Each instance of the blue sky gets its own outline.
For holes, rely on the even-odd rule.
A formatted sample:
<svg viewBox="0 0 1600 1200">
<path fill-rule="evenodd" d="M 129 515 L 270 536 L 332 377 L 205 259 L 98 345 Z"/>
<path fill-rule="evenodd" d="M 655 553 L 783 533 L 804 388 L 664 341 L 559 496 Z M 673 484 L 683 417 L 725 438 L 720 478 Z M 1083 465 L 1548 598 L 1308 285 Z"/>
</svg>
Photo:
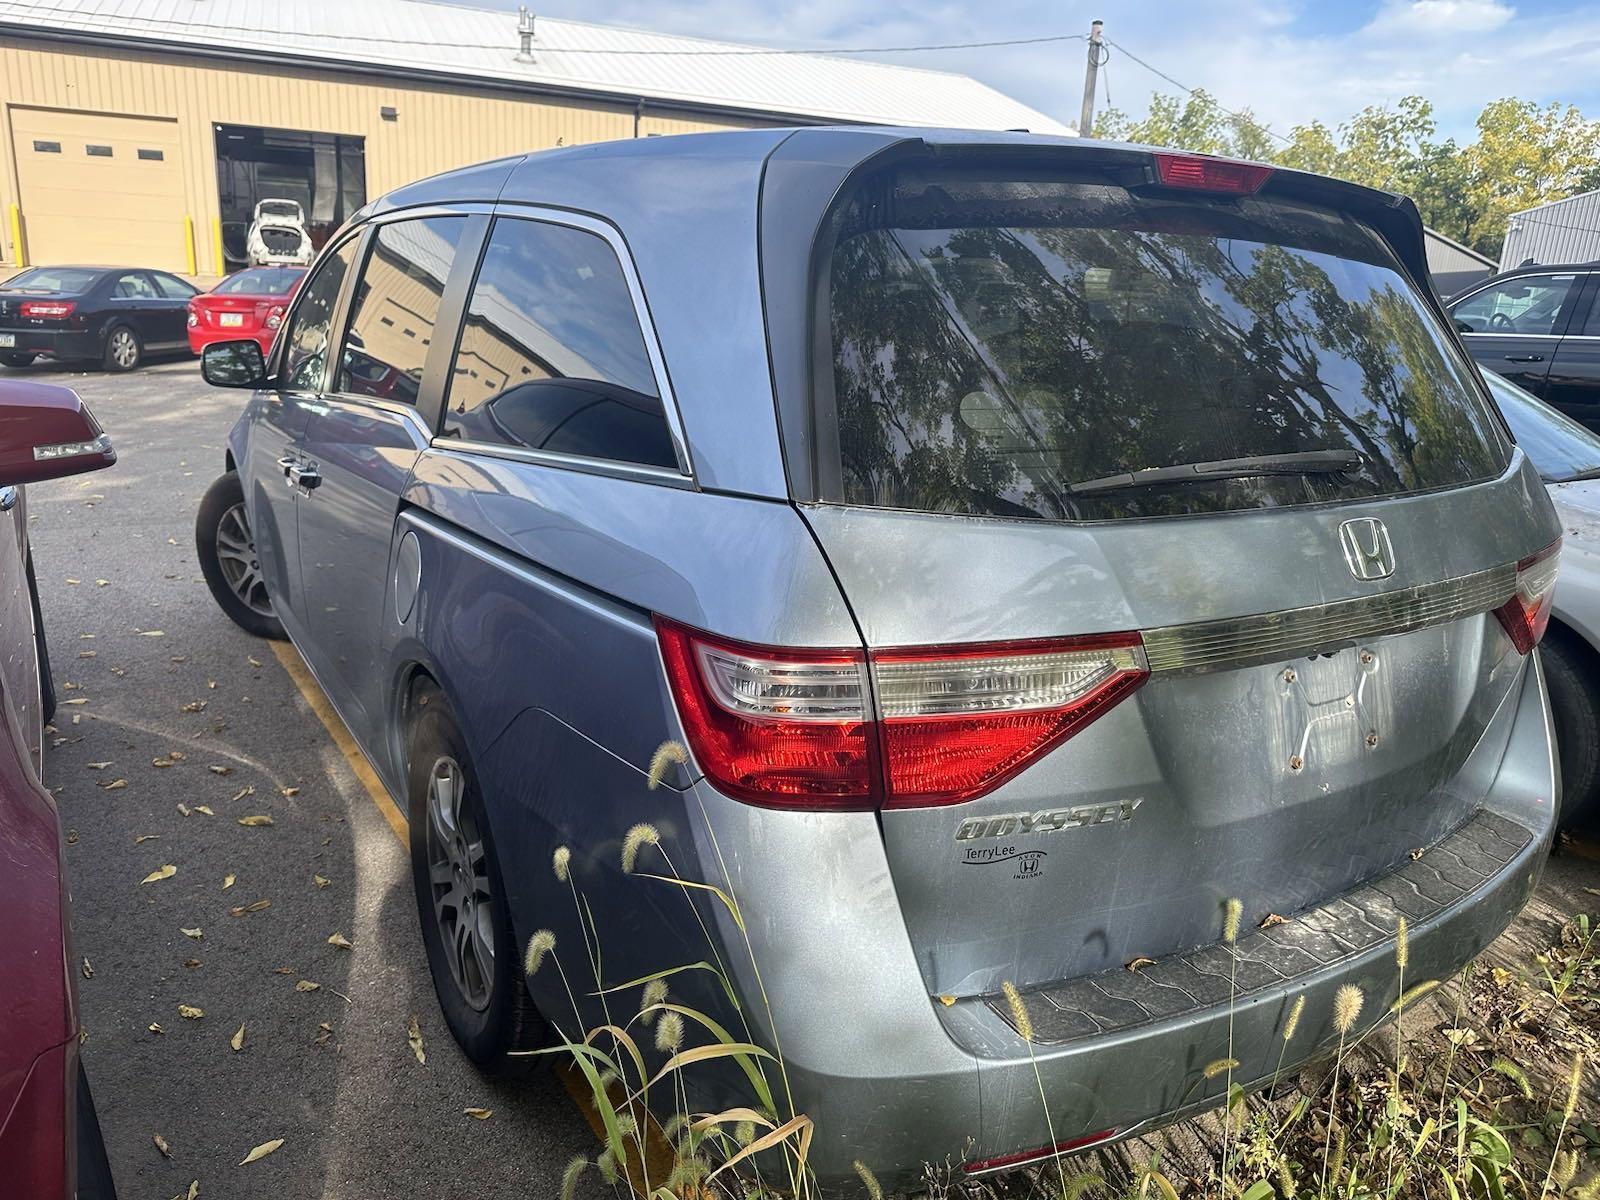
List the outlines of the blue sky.
<svg viewBox="0 0 1600 1200">
<path fill-rule="evenodd" d="M 1315 117 L 1334 125 L 1364 106 L 1418 93 L 1433 100 L 1443 133 L 1471 139 L 1473 120 L 1484 102 L 1507 95 L 1577 104 L 1589 117 L 1600 118 L 1600 5 L 1569 0 L 1193 0 L 1179 3 L 1034 0 L 587 0 L 532 0 L 529 6 L 540 14 L 785 47 L 838 47 L 961 42 L 1085 33 L 1092 18 L 1105 19 L 1107 36 L 1189 86 L 1206 88 L 1228 107 L 1251 107 L 1261 121 L 1280 131 Z M 1079 43 L 997 49 L 883 55 L 891 61 L 968 73 L 1064 121 L 1076 124 L 1085 52 Z M 1114 106 L 1142 115 L 1152 91 L 1174 89 L 1113 49 L 1105 74 Z M 476 0 L 485 6 L 516 8 L 515 0 Z"/>
</svg>

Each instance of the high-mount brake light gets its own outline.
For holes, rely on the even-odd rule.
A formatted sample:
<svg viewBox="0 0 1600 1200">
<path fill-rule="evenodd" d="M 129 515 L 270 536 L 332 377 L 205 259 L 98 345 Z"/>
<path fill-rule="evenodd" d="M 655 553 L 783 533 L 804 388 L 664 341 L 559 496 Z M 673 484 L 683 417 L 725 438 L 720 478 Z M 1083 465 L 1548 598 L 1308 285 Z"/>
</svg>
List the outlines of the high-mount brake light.
<svg viewBox="0 0 1600 1200">
<path fill-rule="evenodd" d="M 1120 702 L 1149 676 L 1138 633 L 980 644 L 894 648 L 876 651 L 778 649 L 728 641 L 657 618 L 663 660 L 690 746 L 706 776 L 729 794 L 768 806 L 834 809 L 919 807 L 961 802 L 986 793 Z"/>
<path fill-rule="evenodd" d="M 1530 653 L 1542 638 L 1549 623 L 1562 543 L 1559 538 L 1548 547 L 1517 562 L 1515 592 L 1495 613 L 1518 652 L 1524 655 Z"/>
<path fill-rule="evenodd" d="M 1273 168 L 1256 164 L 1190 154 L 1156 153 L 1154 157 L 1159 182 L 1166 187 L 1202 191 L 1222 194 L 1249 195 L 1258 192 L 1273 173 Z"/>
<path fill-rule="evenodd" d="M 27 318 L 57 319 L 71 316 L 77 309 L 74 301 L 23 301 L 20 306 L 20 316 Z"/>
</svg>

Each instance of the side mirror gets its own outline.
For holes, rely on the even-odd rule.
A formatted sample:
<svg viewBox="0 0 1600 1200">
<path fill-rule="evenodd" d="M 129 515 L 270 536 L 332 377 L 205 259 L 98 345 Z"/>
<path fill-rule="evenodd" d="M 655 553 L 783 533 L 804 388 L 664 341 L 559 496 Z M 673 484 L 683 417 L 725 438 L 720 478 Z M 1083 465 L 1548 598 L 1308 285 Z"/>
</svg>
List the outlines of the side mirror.
<svg viewBox="0 0 1600 1200">
<path fill-rule="evenodd" d="M 108 436 L 71 387 L 20 380 L 0 380 L 0 486 L 22 485 L 101 469 L 114 465 L 117 457 Z"/>
<path fill-rule="evenodd" d="M 203 349 L 201 364 L 202 374 L 207 383 L 217 387 L 256 388 L 264 386 L 267 381 L 265 361 L 259 344 L 252 338 L 211 343 Z"/>
</svg>

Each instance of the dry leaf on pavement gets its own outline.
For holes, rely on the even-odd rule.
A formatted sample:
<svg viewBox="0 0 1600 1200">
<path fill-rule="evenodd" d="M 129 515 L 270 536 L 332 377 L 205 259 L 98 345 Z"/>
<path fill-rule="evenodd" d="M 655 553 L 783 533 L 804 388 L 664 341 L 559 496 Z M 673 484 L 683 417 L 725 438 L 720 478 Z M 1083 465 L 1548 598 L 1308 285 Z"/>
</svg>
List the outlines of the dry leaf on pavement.
<svg viewBox="0 0 1600 1200">
<path fill-rule="evenodd" d="M 273 1153 L 284 1144 L 284 1139 L 278 1138 L 258 1145 L 251 1150 L 239 1165 L 245 1165 L 259 1160 Z"/>
<path fill-rule="evenodd" d="M 493 1109 L 477 1108 L 467 1108 L 462 1111 L 466 1115 L 480 1121 L 488 1120 L 493 1114 Z"/>
<path fill-rule="evenodd" d="M 147 884 L 171 878 L 177 873 L 176 865 L 168 864 L 160 867 L 146 876 L 140 883 Z"/>
<path fill-rule="evenodd" d="M 294 786 L 286 786 L 279 789 L 280 794 L 287 798 L 291 798 L 297 795 L 300 789 Z"/>
<path fill-rule="evenodd" d="M 203 1010 L 198 1007 L 180 1003 L 177 1007 L 181 1017 L 190 1020 L 196 1020 L 202 1018 L 204 1014 Z"/>
<path fill-rule="evenodd" d="M 208 816 L 214 816 L 214 811 L 209 805 L 199 805 L 194 807 L 194 811 Z"/>
<path fill-rule="evenodd" d="M 185 803 L 179 802 L 176 806 L 181 815 L 188 817 L 191 813 L 191 811 Z"/>
<path fill-rule="evenodd" d="M 91 962 L 86 956 L 82 961 L 81 969 L 84 979 L 93 979 L 94 971 Z"/>
<path fill-rule="evenodd" d="M 165 1029 L 158 1023 L 152 1023 L 147 1027 L 149 1032 L 160 1035 L 165 1035 Z"/>
<path fill-rule="evenodd" d="M 163 1157 L 171 1158 L 171 1147 L 165 1138 L 158 1132 L 153 1134 L 153 1141 L 156 1147 Z"/>
<path fill-rule="evenodd" d="M 221 776 L 225 776 L 231 774 L 233 770 L 232 766 L 220 765 L 209 765 L 208 770 L 213 773 Z"/>
<path fill-rule="evenodd" d="M 197 927 L 195 928 L 181 928 L 180 931 L 183 935 L 195 940 L 200 940 L 204 937 L 202 928 Z"/>
<path fill-rule="evenodd" d="M 238 823 L 243 826 L 250 827 L 260 827 L 273 825 L 273 820 L 270 815 L 256 814 L 239 818 Z"/>
<path fill-rule="evenodd" d="M 230 909 L 230 915 L 236 917 L 264 910 L 270 906 L 270 900 L 263 898 L 249 904 Z"/>
<path fill-rule="evenodd" d="M 352 943 L 341 933 L 336 932 L 327 938 L 328 944 L 344 950 L 352 949 Z"/>
<path fill-rule="evenodd" d="M 331 881 L 320 875 L 314 875 L 314 883 L 317 889 L 321 890 L 330 886 Z"/>
<path fill-rule="evenodd" d="M 418 1018 L 414 1013 L 410 1018 L 408 1030 L 408 1042 L 419 1064 L 426 1064 L 426 1056 L 423 1039 L 420 1029 Z"/>
<path fill-rule="evenodd" d="M 227 890 L 233 886 L 236 880 L 236 874 L 231 872 L 226 875 L 222 886 L 223 890 Z"/>
<path fill-rule="evenodd" d="M 105 790 L 119 790 L 127 786 L 127 780 L 124 778 L 118 778 L 113 780 L 99 783 L 96 785 Z"/>
<path fill-rule="evenodd" d="M 193 1180 L 183 1200 L 196 1200 L 199 1195 L 199 1185 L 198 1180 Z"/>
<path fill-rule="evenodd" d="M 300 979 L 295 985 L 295 989 L 299 992 L 307 993 L 320 990 L 321 984 L 310 980 Z"/>
<path fill-rule="evenodd" d="M 136 845 L 152 840 L 160 840 L 160 835 L 137 835 L 134 840 Z"/>
<path fill-rule="evenodd" d="M 230 1045 L 233 1051 L 237 1052 L 242 1050 L 244 1042 L 245 1030 L 245 1026 L 242 1022 L 239 1028 L 230 1040 Z"/>
<path fill-rule="evenodd" d="M 112 760 L 98 762 L 91 762 L 87 764 L 88 769 L 99 771 L 113 764 Z"/>
<path fill-rule="evenodd" d="M 203 711 L 206 707 L 207 702 L 203 700 L 198 700 L 186 703 L 180 706 L 180 711 L 186 713 L 198 713 Z"/>
</svg>

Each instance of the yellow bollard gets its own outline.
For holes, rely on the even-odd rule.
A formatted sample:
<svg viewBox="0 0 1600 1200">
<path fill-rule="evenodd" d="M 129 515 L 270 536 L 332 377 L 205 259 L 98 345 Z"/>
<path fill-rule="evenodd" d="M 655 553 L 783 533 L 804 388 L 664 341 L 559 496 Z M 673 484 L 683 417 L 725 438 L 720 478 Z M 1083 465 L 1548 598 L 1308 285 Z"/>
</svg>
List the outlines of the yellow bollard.
<svg viewBox="0 0 1600 1200">
<path fill-rule="evenodd" d="M 16 255 L 16 266 L 25 268 L 28 264 L 26 250 L 24 242 L 20 206 L 13 201 L 9 206 L 10 227 Z"/>
<path fill-rule="evenodd" d="M 194 223 L 192 217 L 186 215 L 184 219 L 185 231 L 185 239 L 187 258 L 187 273 L 191 276 L 197 275 L 197 261 Z"/>
<path fill-rule="evenodd" d="M 222 227 L 220 217 L 214 217 L 213 222 L 213 235 L 215 255 L 216 273 L 220 276 L 226 274 L 226 263 L 223 244 Z"/>
</svg>

